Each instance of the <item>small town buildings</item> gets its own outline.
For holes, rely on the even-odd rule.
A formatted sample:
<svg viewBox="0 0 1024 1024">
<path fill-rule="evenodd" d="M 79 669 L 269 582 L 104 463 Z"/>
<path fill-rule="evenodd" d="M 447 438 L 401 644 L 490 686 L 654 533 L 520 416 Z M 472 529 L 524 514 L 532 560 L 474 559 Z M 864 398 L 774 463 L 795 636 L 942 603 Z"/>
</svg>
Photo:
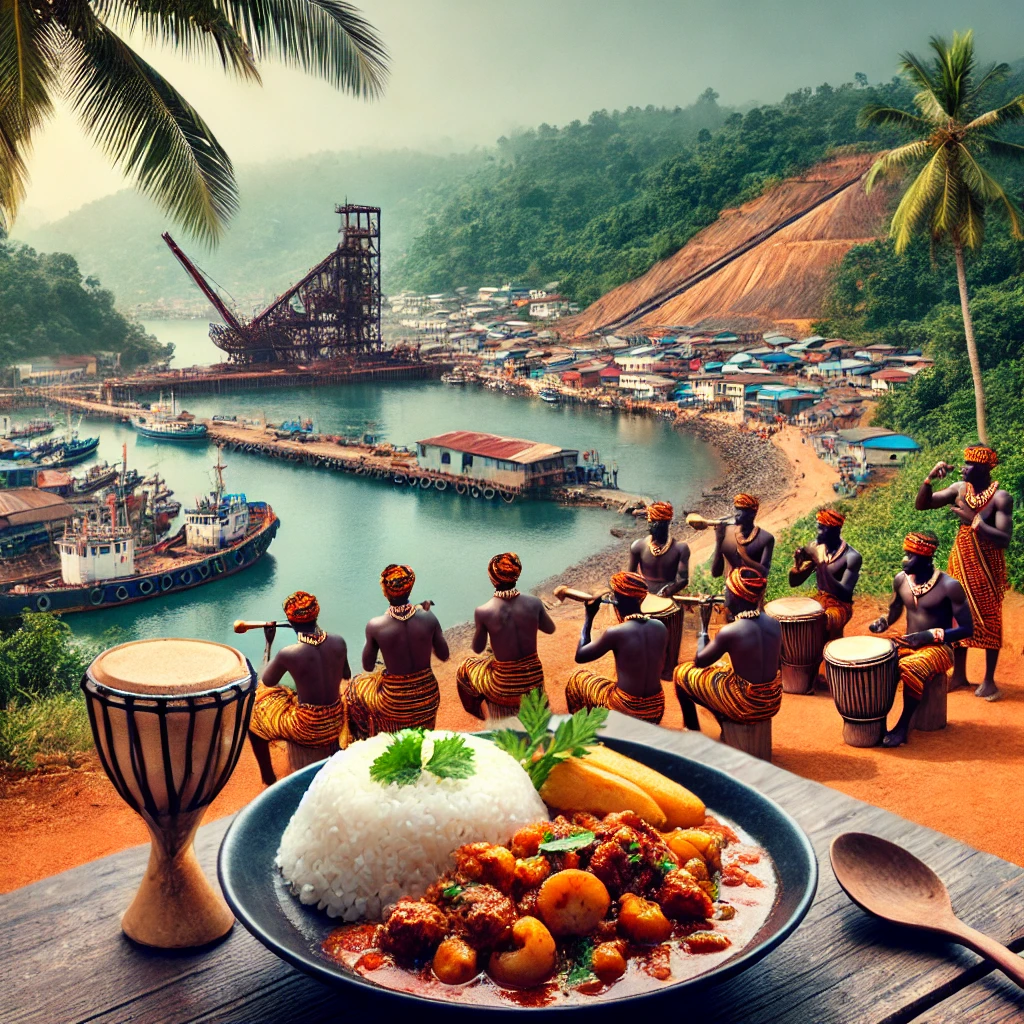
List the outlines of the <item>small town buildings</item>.
<svg viewBox="0 0 1024 1024">
<path fill-rule="evenodd" d="M 36 465 L 25 465 L 11 461 L 0 461 L 0 491 L 15 488 L 31 488 L 37 486 L 37 478 L 40 471 Z"/>
<path fill-rule="evenodd" d="M 650 373 L 654 371 L 662 357 L 662 353 L 654 346 L 644 346 L 631 349 L 615 356 L 614 360 L 625 373 Z"/>
<path fill-rule="evenodd" d="M 418 441 L 418 460 L 421 468 L 463 477 L 470 483 L 523 490 L 575 482 L 579 451 L 533 441 L 473 431 L 453 431 Z"/>
<path fill-rule="evenodd" d="M 0 559 L 19 557 L 32 548 L 48 544 L 53 530 L 61 531 L 64 522 L 74 514 L 74 509 L 58 496 L 32 487 L 0 489 Z"/>
<path fill-rule="evenodd" d="M 612 364 L 599 371 L 599 375 L 601 386 L 605 387 L 618 389 L 622 371 L 619 366 Z"/>
<path fill-rule="evenodd" d="M 94 355 L 84 355 L 78 356 L 66 355 L 55 357 L 37 357 L 29 363 L 17 363 L 13 368 L 15 386 L 26 383 L 43 384 L 66 382 L 88 376 L 96 376 L 98 358 Z"/>
<path fill-rule="evenodd" d="M 633 396 L 640 399 L 665 398 L 676 387 L 678 382 L 674 378 L 652 374 L 629 372 L 623 370 L 619 379 L 620 390 L 631 392 Z"/>
<path fill-rule="evenodd" d="M 914 374 L 906 369 L 887 368 L 871 374 L 871 387 L 873 391 L 885 392 L 908 382 L 913 378 Z"/>
<path fill-rule="evenodd" d="M 540 298 L 531 299 L 529 303 L 529 312 L 531 317 L 538 319 L 551 319 L 559 317 L 568 312 L 569 308 L 569 302 L 565 297 L 558 295 L 546 295 Z"/>
</svg>

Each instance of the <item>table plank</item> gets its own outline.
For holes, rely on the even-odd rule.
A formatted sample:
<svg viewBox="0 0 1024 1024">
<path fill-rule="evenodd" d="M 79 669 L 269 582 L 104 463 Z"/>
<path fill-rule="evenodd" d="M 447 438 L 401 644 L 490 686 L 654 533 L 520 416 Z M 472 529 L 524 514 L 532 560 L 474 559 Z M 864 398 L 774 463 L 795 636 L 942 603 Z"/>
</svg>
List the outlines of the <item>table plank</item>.
<svg viewBox="0 0 1024 1024">
<path fill-rule="evenodd" d="M 999 971 L 994 971 L 913 1019 L 913 1024 L 1003 1024 L 1017 1024 L 1024 1019 L 1024 991 Z"/>
<path fill-rule="evenodd" d="M 990 967 L 964 948 L 878 923 L 854 907 L 838 887 L 827 861 L 828 844 L 837 833 L 852 829 L 873 832 L 901 844 L 925 859 L 949 885 L 955 907 L 967 922 L 1017 949 L 1024 948 L 1024 869 L 695 734 L 665 730 L 613 714 L 607 731 L 615 737 L 649 743 L 721 768 L 778 801 L 806 830 L 818 856 L 821 874 L 817 898 L 804 923 L 790 939 L 753 969 L 686 1002 L 689 1010 L 706 1013 L 724 1024 L 847 1024 L 897 1024 L 914 1019 L 951 996 L 970 1000 Z M 4 1023 L 95 1024 L 206 1022 L 268 1022 L 300 1019 L 306 1024 L 337 1021 L 340 998 L 348 1011 L 381 1004 L 352 992 L 335 990 L 283 964 L 238 925 L 224 942 L 207 951 L 173 955 L 139 949 L 121 935 L 118 922 L 141 877 L 148 848 L 137 847 L 80 867 L 0 897 L 0 962 L 5 963 Z M 216 854 L 229 818 L 203 826 L 197 838 L 197 853 L 205 869 L 214 877 Z"/>
</svg>

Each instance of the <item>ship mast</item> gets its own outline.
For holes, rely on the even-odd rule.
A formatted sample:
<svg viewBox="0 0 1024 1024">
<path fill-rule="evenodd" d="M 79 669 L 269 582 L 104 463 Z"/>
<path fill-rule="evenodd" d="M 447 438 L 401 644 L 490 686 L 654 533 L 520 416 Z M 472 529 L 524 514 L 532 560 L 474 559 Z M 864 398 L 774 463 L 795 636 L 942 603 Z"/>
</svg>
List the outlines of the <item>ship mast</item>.
<svg viewBox="0 0 1024 1024">
<path fill-rule="evenodd" d="M 222 501 L 225 489 L 223 478 L 223 470 L 228 467 L 222 463 L 221 457 L 223 449 L 223 445 L 217 445 L 217 460 L 213 468 L 216 474 L 216 504 L 219 505 Z"/>
</svg>

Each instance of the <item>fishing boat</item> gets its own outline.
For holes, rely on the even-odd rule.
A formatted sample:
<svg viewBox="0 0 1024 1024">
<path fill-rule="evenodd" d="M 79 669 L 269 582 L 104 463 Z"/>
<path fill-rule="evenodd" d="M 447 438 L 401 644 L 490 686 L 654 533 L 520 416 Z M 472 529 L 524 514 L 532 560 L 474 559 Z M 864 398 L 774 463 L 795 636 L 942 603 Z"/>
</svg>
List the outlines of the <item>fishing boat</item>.
<svg viewBox="0 0 1024 1024">
<path fill-rule="evenodd" d="M 92 438 L 80 439 L 76 436 L 72 436 L 70 440 L 64 440 L 50 453 L 37 460 L 39 465 L 45 468 L 56 469 L 76 465 L 85 461 L 93 455 L 97 449 L 100 442 L 100 438 Z"/>
<path fill-rule="evenodd" d="M 442 374 L 440 378 L 441 382 L 448 385 L 457 386 L 465 385 L 472 382 L 472 377 L 464 369 L 458 368 L 451 372 Z"/>
<path fill-rule="evenodd" d="M 112 467 L 105 462 L 90 467 L 82 477 L 72 477 L 72 495 L 87 495 L 103 488 L 116 481 L 120 473 L 116 466 Z"/>
<path fill-rule="evenodd" d="M 10 425 L 10 420 L 5 416 L 4 420 L 7 425 L 2 436 L 11 441 L 25 440 L 44 435 L 53 431 L 55 426 L 52 421 L 43 419 L 34 419 L 23 425 Z"/>
<path fill-rule="evenodd" d="M 552 389 L 543 389 L 538 392 L 538 397 L 543 401 L 550 404 L 558 404 L 561 400 L 561 396 L 559 392 Z"/>
<path fill-rule="evenodd" d="M 266 553 L 281 523 L 268 503 L 248 501 L 245 495 L 224 493 L 223 466 L 218 458 L 215 489 L 186 511 L 186 523 L 174 536 L 155 544 L 140 547 L 133 526 L 129 525 L 129 504 L 110 495 L 106 507 L 91 516 L 74 517 L 57 545 L 60 565 L 0 586 L 0 618 L 20 615 L 24 610 L 61 613 L 92 611 L 120 606 L 188 590 L 241 571 L 255 564 Z"/>
<path fill-rule="evenodd" d="M 172 391 L 169 403 L 165 402 L 162 393 L 159 401 L 146 410 L 131 415 L 131 422 L 136 432 L 143 436 L 159 440 L 182 441 L 200 441 L 206 438 L 208 431 L 207 424 L 196 422 L 194 416 L 179 409 Z"/>
</svg>

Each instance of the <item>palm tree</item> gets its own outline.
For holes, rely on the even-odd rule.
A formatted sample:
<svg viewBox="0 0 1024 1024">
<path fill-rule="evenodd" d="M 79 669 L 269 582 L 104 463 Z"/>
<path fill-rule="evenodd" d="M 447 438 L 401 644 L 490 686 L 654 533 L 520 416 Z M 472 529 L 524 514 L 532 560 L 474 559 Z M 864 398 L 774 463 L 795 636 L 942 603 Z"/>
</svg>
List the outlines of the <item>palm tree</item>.
<svg viewBox="0 0 1024 1024">
<path fill-rule="evenodd" d="M 372 26 L 344 0 L 0 0 L 0 238 L 14 219 L 28 181 L 26 158 L 34 138 L 54 113 L 56 100 L 66 101 L 88 133 L 135 184 L 195 236 L 211 243 L 217 240 L 238 203 L 232 161 L 195 108 L 117 33 L 135 33 L 147 41 L 169 44 L 187 56 L 214 56 L 228 73 L 259 84 L 259 62 L 270 57 L 323 78 L 340 89 L 367 99 L 381 94 L 387 73 L 387 52 Z"/>
<path fill-rule="evenodd" d="M 1001 207 L 1008 217 L 1013 237 L 1023 239 L 1021 211 L 981 161 L 986 157 L 1022 159 L 1024 148 L 1001 140 L 994 135 L 1002 126 L 1024 119 L 1024 94 L 987 112 L 979 112 L 987 89 L 1009 76 L 1008 64 L 995 64 L 977 72 L 972 31 L 953 34 L 952 43 L 934 36 L 929 43 L 935 54 L 929 64 L 910 53 L 900 55 L 901 72 L 919 90 L 914 98 L 917 114 L 875 104 L 867 104 L 860 113 L 861 125 L 895 126 L 913 134 L 917 138 L 882 155 L 870 169 L 864 186 L 869 192 L 877 178 L 909 168 L 920 168 L 904 193 L 891 220 L 890 231 L 897 252 L 902 252 L 916 235 L 927 232 L 933 244 L 950 242 L 954 250 L 967 349 L 974 384 L 978 438 L 987 444 L 986 414 L 982 376 L 969 307 L 964 257 L 965 248 L 976 249 L 983 244 L 986 210 L 991 206 Z"/>
</svg>

